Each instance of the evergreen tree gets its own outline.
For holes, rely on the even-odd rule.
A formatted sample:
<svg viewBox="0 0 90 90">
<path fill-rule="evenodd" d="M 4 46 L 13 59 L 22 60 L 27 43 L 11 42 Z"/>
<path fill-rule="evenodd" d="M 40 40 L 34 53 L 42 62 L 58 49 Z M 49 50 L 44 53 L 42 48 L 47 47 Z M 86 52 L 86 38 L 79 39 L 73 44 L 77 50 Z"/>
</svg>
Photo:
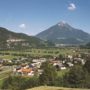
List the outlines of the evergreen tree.
<svg viewBox="0 0 90 90">
<path fill-rule="evenodd" d="M 57 75 L 56 69 L 53 67 L 53 65 L 48 62 L 44 62 L 46 63 L 43 63 L 42 68 L 43 66 L 43 71 L 39 78 L 40 79 L 40 83 L 46 85 L 54 85 Z"/>
<path fill-rule="evenodd" d="M 84 67 L 90 74 L 90 59 L 88 59 L 85 64 Z"/>
</svg>

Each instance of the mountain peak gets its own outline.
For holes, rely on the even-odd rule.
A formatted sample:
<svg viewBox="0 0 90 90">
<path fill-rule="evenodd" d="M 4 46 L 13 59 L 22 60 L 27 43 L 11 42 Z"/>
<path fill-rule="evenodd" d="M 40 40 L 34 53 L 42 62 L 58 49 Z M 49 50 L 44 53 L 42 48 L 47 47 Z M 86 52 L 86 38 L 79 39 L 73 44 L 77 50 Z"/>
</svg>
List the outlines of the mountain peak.
<svg viewBox="0 0 90 90">
<path fill-rule="evenodd" d="M 66 23 L 68 22 L 62 21 L 61 21 L 56 25 L 61 26 L 62 26 L 62 27 L 68 24 Z"/>
<path fill-rule="evenodd" d="M 66 22 L 64 21 L 60 21 L 62 22 L 57 23 L 57 26 L 61 28 L 68 28 L 68 30 L 71 30 L 73 27 Z"/>
<path fill-rule="evenodd" d="M 60 44 L 80 44 L 85 43 L 89 41 L 90 41 L 90 35 L 87 33 L 81 30 L 75 28 L 70 25 L 66 22 L 64 21 L 62 21 L 53 26 L 42 32 L 38 34 L 37 33 L 37 37 L 42 39 L 45 40 L 50 40 L 55 43 Z"/>
</svg>

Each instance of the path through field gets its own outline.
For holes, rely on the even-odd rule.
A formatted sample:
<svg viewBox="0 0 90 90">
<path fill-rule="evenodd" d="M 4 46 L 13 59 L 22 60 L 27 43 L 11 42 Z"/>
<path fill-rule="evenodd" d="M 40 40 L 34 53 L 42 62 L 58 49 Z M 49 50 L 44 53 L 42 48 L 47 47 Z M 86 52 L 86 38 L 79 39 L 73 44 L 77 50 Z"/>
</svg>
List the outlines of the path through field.
<svg viewBox="0 0 90 90">
<path fill-rule="evenodd" d="M 30 89 L 26 89 L 29 90 L 90 90 L 90 89 L 79 89 L 73 88 L 75 89 L 69 88 L 57 87 L 45 86 L 40 86 L 42 87 L 37 87 Z"/>
</svg>

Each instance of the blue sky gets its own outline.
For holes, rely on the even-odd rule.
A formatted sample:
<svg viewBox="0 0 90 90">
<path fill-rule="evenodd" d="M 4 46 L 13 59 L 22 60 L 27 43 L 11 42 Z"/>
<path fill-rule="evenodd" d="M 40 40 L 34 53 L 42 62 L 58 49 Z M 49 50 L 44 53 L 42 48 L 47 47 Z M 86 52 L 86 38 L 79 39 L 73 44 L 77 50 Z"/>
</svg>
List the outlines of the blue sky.
<svg viewBox="0 0 90 90">
<path fill-rule="evenodd" d="M 76 28 L 83 29 L 85 31 L 90 33 L 90 0 L 0 0 L 0 27 L 4 27 L 16 32 L 20 32 L 25 33 L 30 35 L 34 35 L 44 30 L 57 23 L 61 21 L 65 21 L 71 25 Z"/>
</svg>

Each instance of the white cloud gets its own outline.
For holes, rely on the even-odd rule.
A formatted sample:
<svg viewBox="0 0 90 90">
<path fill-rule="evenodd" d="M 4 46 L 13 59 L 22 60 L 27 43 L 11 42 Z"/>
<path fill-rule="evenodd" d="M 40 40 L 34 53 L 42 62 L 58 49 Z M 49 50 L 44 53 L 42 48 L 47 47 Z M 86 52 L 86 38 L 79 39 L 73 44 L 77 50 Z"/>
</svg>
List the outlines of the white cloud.
<svg viewBox="0 0 90 90">
<path fill-rule="evenodd" d="M 22 23 L 24 24 L 20 24 L 19 26 L 21 29 L 25 29 L 26 28 L 26 24 Z"/>
<path fill-rule="evenodd" d="M 76 5 L 74 3 L 70 3 L 68 7 L 68 10 L 73 11 L 76 9 Z"/>
</svg>

